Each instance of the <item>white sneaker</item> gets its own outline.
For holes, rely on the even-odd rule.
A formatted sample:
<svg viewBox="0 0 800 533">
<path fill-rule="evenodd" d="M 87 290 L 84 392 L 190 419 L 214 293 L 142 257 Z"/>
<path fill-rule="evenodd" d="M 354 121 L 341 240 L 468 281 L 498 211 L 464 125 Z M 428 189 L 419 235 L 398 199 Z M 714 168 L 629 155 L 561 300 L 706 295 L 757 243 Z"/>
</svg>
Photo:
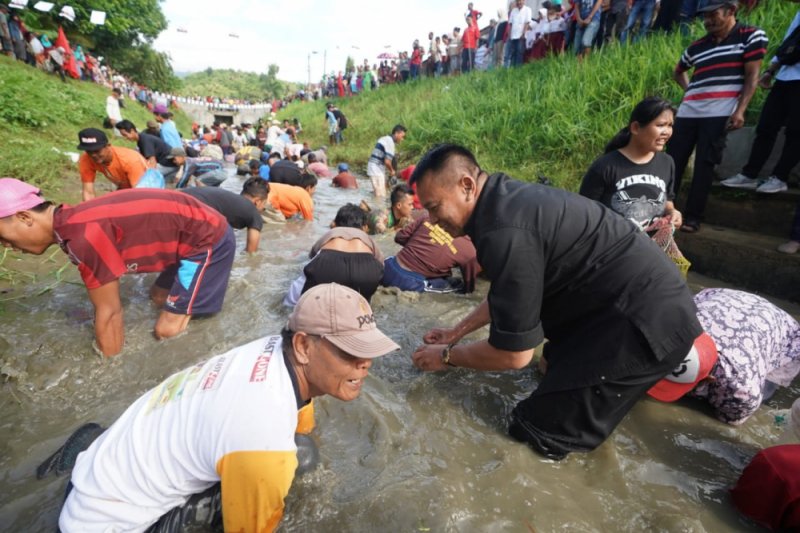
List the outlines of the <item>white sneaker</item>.
<svg viewBox="0 0 800 533">
<path fill-rule="evenodd" d="M 777 247 L 777 251 L 787 254 L 793 254 L 800 250 L 800 242 L 791 240 L 782 244 Z"/>
<path fill-rule="evenodd" d="M 744 175 L 740 173 L 721 181 L 722 185 L 727 187 L 749 189 L 756 189 L 758 186 L 758 179 L 749 178 Z"/>
<path fill-rule="evenodd" d="M 774 176 L 772 176 L 764 182 L 759 185 L 756 189 L 756 193 L 776 193 L 786 191 L 788 187 L 786 183 Z"/>
</svg>

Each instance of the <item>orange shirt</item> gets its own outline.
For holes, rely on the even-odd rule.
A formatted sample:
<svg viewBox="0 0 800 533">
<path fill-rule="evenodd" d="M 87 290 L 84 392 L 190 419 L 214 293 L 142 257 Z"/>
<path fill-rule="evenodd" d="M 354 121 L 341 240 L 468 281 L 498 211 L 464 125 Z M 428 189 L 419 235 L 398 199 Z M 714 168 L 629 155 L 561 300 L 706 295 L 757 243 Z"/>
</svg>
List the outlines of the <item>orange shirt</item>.
<svg viewBox="0 0 800 533">
<path fill-rule="evenodd" d="M 269 202 L 275 209 L 280 210 L 287 219 L 300 212 L 305 220 L 313 220 L 313 201 L 309 193 L 303 188 L 291 185 L 278 183 L 269 183 L 270 189 L 268 198 Z"/>
<path fill-rule="evenodd" d="M 108 166 L 101 165 L 94 162 L 88 153 L 83 153 L 79 160 L 79 169 L 82 183 L 93 183 L 99 171 L 120 189 L 134 188 L 147 170 L 146 162 L 139 152 L 128 148 L 111 146 L 112 160 Z"/>
</svg>

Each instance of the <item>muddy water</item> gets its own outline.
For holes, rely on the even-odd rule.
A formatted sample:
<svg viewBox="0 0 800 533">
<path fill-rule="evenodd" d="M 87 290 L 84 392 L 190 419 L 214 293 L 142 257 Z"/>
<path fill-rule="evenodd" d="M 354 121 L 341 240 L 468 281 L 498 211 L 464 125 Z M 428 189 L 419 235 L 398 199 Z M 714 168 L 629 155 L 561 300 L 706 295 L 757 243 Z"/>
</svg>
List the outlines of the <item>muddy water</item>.
<svg viewBox="0 0 800 533">
<path fill-rule="evenodd" d="M 594 453 L 572 456 L 560 463 L 544 460 L 506 436 L 506 418 L 515 403 L 531 392 L 539 378 L 533 370 L 479 374 L 464 370 L 425 375 L 412 368 L 409 355 L 424 332 L 435 324 L 453 324 L 482 299 L 488 287 L 484 282 L 472 296 L 398 294 L 388 291 L 376 293 L 372 303 L 381 328 L 404 347 L 402 353 L 377 360 L 359 399 L 347 404 L 326 397 L 317 402 L 317 435 L 322 457 L 321 468 L 294 483 L 281 529 L 287 531 L 552 531 L 562 529 L 586 531 L 723 531 L 756 529 L 738 516 L 728 503 L 727 489 L 756 450 L 771 444 L 781 431 L 775 424 L 775 413 L 800 395 L 800 385 L 781 392 L 741 429 L 716 422 L 691 401 L 668 406 L 644 399 L 630 414 L 609 440 Z M 236 259 L 223 312 L 214 318 L 193 321 L 185 336 L 159 344 L 150 334 L 157 313 L 146 297 L 153 275 L 122 278 L 127 342 L 123 356 L 103 362 L 90 351 L 92 310 L 81 284 L 62 283 L 46 295 L 9 304 L 0 322 L 0 529 L 8 531 L 51 531 L 55 526 L 67 478 L 35 480 L 34 469 L 78 426 L 91 420 L 108 426 L 133 400 L 174 371 L 254 338 L 279 331 L 288 314 L 280 302 L 291 280 L 298 274 L 312 242 L 325 231 L 339 205 L 365 197 L 360 191 L 333 190 L 324 179 L 317 191 L 315 223 L 292 222 L 266 225 L 260 253 Z M 396 247 L 389 236 L 378 238 L 383 251 L 391 253 Z M 714 286 L 714 281 L 695 278 L 695 285 Z M 79 281 L 73 268 L 67 281 Z"/>
</svg>

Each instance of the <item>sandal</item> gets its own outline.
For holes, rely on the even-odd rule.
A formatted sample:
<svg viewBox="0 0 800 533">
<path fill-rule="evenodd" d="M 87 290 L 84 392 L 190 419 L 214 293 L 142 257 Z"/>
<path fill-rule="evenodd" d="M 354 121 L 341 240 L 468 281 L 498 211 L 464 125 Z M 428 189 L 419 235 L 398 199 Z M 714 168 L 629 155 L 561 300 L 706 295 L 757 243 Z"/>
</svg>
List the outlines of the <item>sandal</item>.
<svg viewBox="0 0 800 533">
<path fill-rule="evenodd" d="M 687 233 L 695 233 L 699 231 L 700 227 L 700 223 L 696 221 L 692 220 L 686 220 L 680 228 L 680 231 Z"/>
</svg>

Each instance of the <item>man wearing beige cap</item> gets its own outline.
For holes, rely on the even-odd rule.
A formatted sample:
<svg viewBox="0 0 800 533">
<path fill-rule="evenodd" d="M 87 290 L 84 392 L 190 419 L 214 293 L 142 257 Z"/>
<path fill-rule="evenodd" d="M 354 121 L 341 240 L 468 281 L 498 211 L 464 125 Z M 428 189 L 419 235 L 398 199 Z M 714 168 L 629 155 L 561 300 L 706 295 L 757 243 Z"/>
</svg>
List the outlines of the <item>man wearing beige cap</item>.
<svg viewBox="0 0 800 533">
<path fill-rule="evenodd" d="M 171 376 L 135 401 L 120 418 L 79 456 L 72 474 L 71 487 L 59 519 L 60 531 L 142 531 L 159 521 L 159 526 L 179 520 L 184 526 L 218 524 L 220 509 L 225 531 L 270 532 L 281 522 L 285 499 L 301 461 L 303 465 L 314 423 L 312 398 L 328 394 L 345 402 L 357 398 L 374 359 L 400 349 L 378 329 L 368 302 L 352 289 L 336 284 L 317 285 L 301 297 L 281 334 L 257 339 Z"/>
</svg>

